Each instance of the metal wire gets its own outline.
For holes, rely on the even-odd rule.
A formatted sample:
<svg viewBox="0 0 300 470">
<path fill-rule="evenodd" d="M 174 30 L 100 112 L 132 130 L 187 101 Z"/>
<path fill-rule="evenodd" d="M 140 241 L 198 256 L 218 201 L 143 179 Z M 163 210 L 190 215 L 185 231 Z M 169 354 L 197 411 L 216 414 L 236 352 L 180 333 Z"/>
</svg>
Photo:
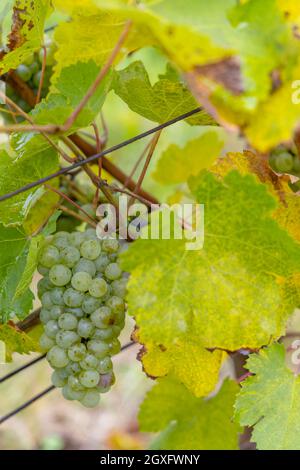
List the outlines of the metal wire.
<svg viewBox="0 0 300 470">
<path fill-rule="evenodd" d="M 190 111 L 157 126 L 109 148 L 99 153 L 58 170 L 58 171 L 36 181 L 28 184 L 16 190 L 1 196 L 0 197 L 0 202 L 7 200 L 10 198 L 15 196 L 35 187 L 45 183 L 50 180 L 67 173 L 88 163 L 90 163 L 104 156 L 129 145 L 133 143 L 157 132 L 175 123 L 185 119 L 201 111 L 202 110 L 201 106 Z"/>
<path fill-rule="evenodd" d="M 18 373 L 24 370 L 40 361 L 46 357 L 46 354 L 44 354 L 40 356 L 23 365 L 9 373 L 0 378 L 0 384 L 12 377 Z"/>
</svg>

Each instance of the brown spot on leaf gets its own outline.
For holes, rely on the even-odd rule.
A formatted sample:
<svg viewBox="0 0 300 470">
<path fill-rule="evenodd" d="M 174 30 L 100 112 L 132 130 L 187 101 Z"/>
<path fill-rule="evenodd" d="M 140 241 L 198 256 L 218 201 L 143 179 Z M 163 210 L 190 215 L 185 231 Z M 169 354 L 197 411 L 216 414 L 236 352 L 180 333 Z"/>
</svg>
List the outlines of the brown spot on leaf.
<svg viewBox="0 0 300 470">
<path fill-rule="evenodd" d="M 7 45 L 9 50 L 11 51 L 19 47 L 24 43 L 26 39 L 22 33 L 22 28 L 24 25 L 26 21 L 24 18 L 24 14 L 26 14 L 26 10 L 15 7 L 14 6 L 13 13 L 12 22 L 12 26 L 11 31 L 8 37 L 8 43 Z"/>
<path fill-rule="evenodd" d="M 244 90 L 242 79 L 240 63 L 238 59 L 234 57 L 230 57 L 214 63 L 198 66 L 196 66 L 195 70 L 196 74 L 206 77 L 222 85 L 227 89 L 231 91 L 235 95 L 240 95 Z"/>
<path fill-rule="evenodd" d="M 273 93 L 276 91 L 281 87 L 282 83 L 280 71 L 275 69 L 275 70 L 272 71 L 270 75 L 271 75 L 271 80 L 272 86 L 271 93 Z"/>
</svg>

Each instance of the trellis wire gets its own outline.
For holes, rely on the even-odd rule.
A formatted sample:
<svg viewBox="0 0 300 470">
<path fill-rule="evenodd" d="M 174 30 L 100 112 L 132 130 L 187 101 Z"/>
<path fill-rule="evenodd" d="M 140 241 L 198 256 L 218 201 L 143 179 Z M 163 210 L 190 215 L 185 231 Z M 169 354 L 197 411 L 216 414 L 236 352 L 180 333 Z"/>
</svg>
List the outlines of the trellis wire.
<svg viewBox="0 0 300 470">
<path fill-rule="evenodd" d="M 14 416 L 32 404 L 36 401 L 44 396 L 57 387 L 51 385 L 44 390 L 27 401 L 21 405 L 5 415 L 0 418 L 0 425 L 2 424 L 10 418 Z M 10 373 L 0 379 L 0 383 L 9 378 L 28 367 L 34 364 L 45 357 L 47 355 L 43 355 L 30 362 Z M 121 352 L 125 350 L 135 344 L 134 342 L 129 342 L 121 347 Z"/>
<path fill-rule="evenodd" d="M 0 378 L 0 384 L 12 377 L 18 373 L 24 370 L 40 361 L 46 357 L 46 354 L 43 354 L 27 363 L 23 365 L 9 373 Z"/>
<path fill-rule="evenodd" d="M 0 202 L 7 200 L 15 196 L 35 187 L 45 183 L 50 180 L 67 173 L 85 164 L 93 162 L 104 156 L 129 145 L 133 143 L 157 132 L 158 131 L 200 112 L 203 108 L 199 107 L 188 112 L 178 116 L 149 130 L 135 136 L 111 147 L 99 153 L 58 170 L 58 171 L 36 181 L 28 184 L 16 190 L 1 196 L 0 197 Z"/>
</svg>

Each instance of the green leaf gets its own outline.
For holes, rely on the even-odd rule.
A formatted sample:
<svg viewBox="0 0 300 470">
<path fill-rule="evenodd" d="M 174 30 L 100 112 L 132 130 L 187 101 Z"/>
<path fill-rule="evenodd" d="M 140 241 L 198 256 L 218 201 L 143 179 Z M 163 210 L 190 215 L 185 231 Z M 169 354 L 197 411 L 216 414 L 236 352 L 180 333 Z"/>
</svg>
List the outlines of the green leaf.
<svg viewBox="0 0 300 470">
<path fill-rule="evenodd" d="M 29 183 L 33 182 L 54 172 L 58 169 L 58 160 L 56 152 L 51 148 L 31 154 L 30 153 L 22 158 L 13 160 L 3 149 L 0 154 L 0 196 L 11 192 Z M 5 201 L 0 202 L 0 216 L 1 222 L 5 225 L 19 225 L 23 223 L 33 205 L 45 192 L 42 188 L 33 188 L 23 193 L 13 197 Z"/>
<path fill-rule="evenodd" d="M 186 250 L 185 240 L 136 240 L 122 256 L 122 267 L 131 274 L 128 285 L 128 310 L 136 319 L 139 339 L 147 348 L 173 348 L 177 343 L 186 344 L 191 341 L 207 348 L 220 348 L 233 351 L 242 348 L 256 348 L 269 343 L 270 338 L 282 335 L 287 318 L 298 304 L 299 298 L 297 277 L 300 269 L 300 246 L 270 217 L 277 204 L 275 199 L 264 185 L 257 182 L 253 176 L 243 176 L 233 170 L 222 180 L 207 172 L 191 179 L 191 187 L 196 201 L 205 205 L 204 246 L 202 250 Z"/>
<path fill-rule="evenodd" d="M 300 377 L 292 372 L 286 365 L 284 344 L 275 344 L 263 350 L 258 354 L 252 354 L 247 361 L 247 368 L 255 375 L 242 382 L 242 389 L 237 398 L 235 406 L 236 410 L 235 415 L 241 425 L 254 426 L 252 434 L 252 441 L 257 443 L 257 447 L 262 450 L 300 450 L 300 444 L 299 440 L 300 424 Z"/>
<path fill-rule="evenodd" d="M 29 113 L 35 123 L 40 125 L 49 124 L 55 124 L 60 125 L 64 123 L 84 97 L 87 91 L 94 82 L 100 68 L 92 60 L 87 63 L 78 62 L 74 65 L 64 68 L 61 73 L 50 94 Z M 108 74 L 101 83 L 87 104 L 81 112 L 73 125 L 67 134 L 70 134 L 81 128 L 88 126 L 93 121 L 100 111 L 106 95 L 110 87 L 112 74 Z M 12 144 L 19 158 L 29 157 L 30 155 L 34 160 L 40 152 L 50 148 L 50 144 L 43 136 L 35 132 L 29 133 L 19 133 L 14 135 Z M 51 137 L 55 143 L 58 141 L 58 137 Z"/>
<path fill-rule="evenodd" d="M 234 450 L 238 448 L 238 433 L 240 429 L 238 425 L 232 421 L 233 407 L 235 396 L 238 391 L 238 385 L 231 381 L 227 380 L 217 395 L 208 399 L 195 398 L 180 382 L 171 377 L 159 379 L 147 395 L 140 409 L 139 418 L 141 430 L 147 432 L 157 432 L 162 430 L 162 434 L 156 444 L 155 448 L 173 450 L 187 449 L 208 450 Z"/>
<path fill-rule="evenodd" d="M 24 318 L 32 307 L 33 295 L 28 289 L 37 264 L 37 257 L 40 244 L 40 237 L 33 239 L 28 238 L 25 233 L 21 228 L 8 228 L 0 225 L 0 244 L 1 248 L 0 253 L 0 316 L 2 323 L 16 315 L 20 318 Z"/>
<path fill-rule="evenodd" d="M 188 142 L 184 148 L 171 144 L 161 155 L 157 164 L 156 170 L 152 176 L 159 182 L 163 184 L 178 184 L 186 182 L 191 175 L 196 176 L 203 168 L 209 168 L 217 157 L 219 156 L 223 146 L 223 142 L 220 137 L 216 132 L 210 130 L 205 132 L 199 137 Z"/>
<path fill-rule="evenodd" d="M 198 104 L 190 92 L 182 82 L 180 82 L 178 76 L 167 71 L 166 75 L 162 75 L 158 81 L 152 86 L 146 69 L 141 61 L 136 61 L 124 69 L 114 72 L 113 88 L 116 94 L 120 96 L 133 111 L 154 122 L 162 123 L 197 108 Z M 198 125 L 209 125 L 214 124 L 214 120 L 204 111 L 202 111 L 186 120 L 191 124 Z"/>
<path fill-rule="evenodd" d="M 5 345 L 6 360 L 11 362 L 12 358 L 12 353 L 16 352 L 20 354 L 28 354 L 31 352 L 40 351 L 40 348 L 37 342 L 29 337 L 27 334 L 17 329 L 13 326 L 9 324 L 0 325 L 0 341 L 4 341 Z"/>
<path fill-rule="evenodd" d="M 7 72 L 11 69 L 15 69 L 27 59 L 35 51 L 43 45 L 44 31 L 44 26 L 47 15 L 49 11 L 50 4 L 50 0 L 16 0 L 14 3 L 14 21 L 13 28 L 10 35 L 10 45 L 13 49 L 4 56 L 0 63 L 1 75 Z"/>
</svg>

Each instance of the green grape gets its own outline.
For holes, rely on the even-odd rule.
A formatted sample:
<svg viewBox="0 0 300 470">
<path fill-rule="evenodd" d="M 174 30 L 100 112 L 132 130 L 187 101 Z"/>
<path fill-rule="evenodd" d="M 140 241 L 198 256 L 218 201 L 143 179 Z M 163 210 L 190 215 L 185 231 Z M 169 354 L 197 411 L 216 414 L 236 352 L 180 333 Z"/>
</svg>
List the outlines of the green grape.
<svg viewBox="0 0 300 470">
<path fill-rule="evenodd" d="M 100 307 L 101 303 L 102 302 L 98 299 L 87 294 L 84 299 L 81 307 L 84 313 L 89 314 L 90 314 Z"/>
<path fill-rule="evenodd" d="M 62 314 L 61 314 L 58 320 L 58 324 L 61 329 L 66 330 L 75 330 L 77 327 L 78 321 L 76 317 L 70 313 L 64 313 Z"/>
<path fill-rule="evenodd" d="M 29 66 L 33 63 L 35 58 L 33 53 L 29 54 L 31 55 L 28 55 L 26 59 L 23 59 L 23 64 L 27 66 Z"/>
<path fill-rule="evenodd" d="M 65 350 L 57 346 L 53 346 L 49 351 L 47 354 L 47 359 L 52 367 L 55 368 L 60 368 L 64 367 L 68 364 L 69 360 Z"/>
<path fill-rule="evenodd" d="M 105 357 L 99 361 L 99 365 L 98 370 L 100 374 L 105 374 L 112 371 L 113 365 L 111 358 L 108 356 L 106 357 Z"/>
<path fill-rule="evenodd" d="M 113 372 L 112 371 L 105 374 L 101 374 L 100 377 L 99 383 L 97 388 L 101 393 L 105 393 L 109 391 L 111 387 L 115 382 L 115 377 Z"/>
<path fill-rule="evenodd" d="M 90 285 L 89 290 L 90 295 L 97 298 L 104 296 L 107 291 L 107 284 L 104 279 L 100 279 L 94 278 L 96 279 L 93 279 Z"/>
<path fill-rule="evenodd" d="M 22 64 L 18 66 L 16 70 L 16 73 L 22 80 L 26 82 L 29 81 L 32 75 L 32 73 L 30 69 L 27 65 L 23 64 Z"/>
<path fill-rule="evenodd" d="M 85 272 L 89 273 L 91 277 L 94 277 L 96 273 L 96 269 L 95 265 L 92 261 L 85 259 L 80 259 L 79 261 L 73 269 L 73 272 L 74 274 L 78 272 Z"/>
<path fill-rule="evenodd" d="M 71 280 L 72 287 L 77 290 L 81 292 L 87 292 L 92 281 L 92 278 L 89 273 L 85 272 L 76 272 L 73 276 Z"/>
<path fill-rule="evenodd" d="M 53 245 L 55 245 L 59 250 L 63 250 L 63 249 L 68 247 L 70 244 L 69 234 L 66 232 L 57 232 L 54 237 L 53 241 Z"/>
<path fill-rule="evenodd" d="M 83 299 L 83 294 L 76 290 L 72 288 L 67 288 L 64 294 L 64 300 L 65 304 L 69 307 L 80 307 L 82 303 Z"/>
<path fill-rule="evenodd" d="M 84 390 L 84 387 L 79 380 L 78 377 L 73 376 L 69 376 L 68 379 L 68 385 L 71 389 L 76 391 L 80 391 Z"/>
<path fill-rule="evenodd" d="M 55 246 L 49 245 L 42 250 L 42 251 L 39 257 L 39 260 L 40 264 L 47 268 L 50 268 L 59 263 L 60 256 L 59 251 Z"/>
<path fill-rule="evenodd" d="M 54 320 L 49 320 L 45 326 L 45 332 L 47 336 L 54 339 L 56 336 L 59 330 L 59 328 L 58 323 Z"/>
<path fill-rule="evenodd" d="M 114 327 L 109 327 L 111 328 L 97 328 L 94 334 L 93 335 L 92 339 L 98 339 L 102 341 L 107 341 L 113 338 L 116 334 L 117 332 L 117 336 L 120 333 L 121 329 L 117 330 L 119 331 L 114 330 Z"/>
<path fill-rule="evenodd" d="M 50 315 L 51 319 L 56 320 L 58 320 L 61 315 L 63 314 L 64 310 L 61 306 L 54 305 L 51 309 L 50 311 Z M 58 323 L 59 325 L 59 320 Z"/>
<path fill-rule="evenodd" d="M 73 389 L 68 385 L 67 385 L 62 388 L 62 393 L 65 399 L 66 398 L 68 400 L 81 400 L 84 396 L 85 392 L 83 391 L 76 391 Z"/>
<path fill-rule="evenodd" d="M 77 331 L 78 335 L 84 338 L 88 338 L 91 337 L 94 332 L 95 328 L 91 321 L 87 319 L 83 318 L 79 320 Z"/>
<path fill-rule="evenodd" d="M 108 257 L 105 253 L 101 253 L 99 257 L 94 261 L 97 271 L 101 273 L 104 273 L 105 269 L 110 262 L 109 258 Z"/>
<path fill-rule="evenodd" d="M 72 268 L 76 265 L 80 258 L 80 253 L 78 249 L 73 246 L 66 246 L 61 252 L 61 260 L 67 267 Z"/>
<path fill-rule="evenodd" d="M 41 300 L 42 306 L 47 309 L 51 309 L 53 305 L 52 302 L 50 292 L 47 291 L 42 295 Z"/>
<path fill-rule="evenodd" d="M 97 406 L 99 403 L 100 399 L 100 395 L 98 390 L 92 390 L 87 392 L 86 392 L 83 397 L 80 401 L 80 403 L 84 406 L 88 408 L 92 408 Z"/>
<path fill-rule="evenodd" d="M 53 286 L 51 282 L 48 277 L 47 277 L 40 279 L 38 282 L 37 287 L 39 295 L 40 299 L 44 293 L 49 290 L 53 288 Z"/>
<path fill-rule="evenodd" d="M 84 234 L 85 233 L 79 232 L 74 232 L 70 234 L 70 242 L 73 246 L 78 248 L 84 240 L 85 239 Z"/>
<path fill-rule="evenodd" d="M 40 338 L 39 341 L 40 346 L 42 350 L 47 351 L 48 351 L 55 345 L 55 341 L 51 338 L 49 337 L 44 333 L 43 333 Z"/>
<path fill-rule="evenodd" d="M 64 289 L 62 288 L 56 287 L 54 288 L 53 288 L 50 294 L 51 300 L 53 304 L 60 306 L 64 306 L 64 298 L 63 300 Z"/>
<path fill-rule="evenodd" d="M 31 73 L 31 77 L 32 76 L 38 72 L 39 68 L 39 64 L 36 62 L 32 62 L 32 63 L 28 65 Z"/>
<path fill-rule="evenodd" d="M 96 230 L 91 228 L 88 228 L 85 232 L 85 238 L 91 240 L 95 240 L 99 242 L 97 243 L 100 243 L 98 238 L 97 235 Z"/>
<path fill-rule="evenodd" d="M 112 310 L 108 307 L 106 306 L 102 306 L 104 307 L 101 307 L 91 314 L 90 318 L 93 324 L 98 328 L 105 328 L 109 326 L 110 325 L 113 318 Z"/>
<path fill-rule="evenodd" d="M 70 307 L 66 307 L 65 309 L 65 313 L 71 313 L 71 314 L 76 316 L 77 319 L 83 318 L 84 314 L 83 310 L 79 307 L 73 307 L 75 308 Z"/>
<path fill-rule="evenodd" d="M 85 370 L 90 369 L 97 369 L 99 364 L 99 362 L 97 358 L 92 354 L 88 353 L 88 355 L 87 353 L 82 361 L 80 361 L 80 367 Z"/>
<path fill-rule="evenodd" d="M 69 375 L 69 374 L 67 370 L 67 366 L 63 368 L 60 368 L 55 371 L 57 375 L 60 379 L 65 380 L 66 380 L 66 383 Z"/>
<path fill-rule="evenodd" d="M 77 343 L 80 339 L 76 332 L 68 330 L 61 330 L 57 332 L 55 339 L 58 346 L 63 349 L 67 349 L 71 347 L 73 344 Z"/>
<path fill-rule="evenodd" d="M 48 276 L 50 270 L 48 269 L 50 268 L 47 268 L 41 265 L 38 265 L 37 269 L 40 274 L 45 277 Z"/>
<path fill-rule="evenodd" d="M 100 374 L 95 370 L 83 370 L 79 375 L 79 380 L 82 385 L 87 388 L 94 388 L 98 383 L 100 378 Z"/>
<path fill-rule="evenodd" d="M 109 353 L 109 349 L 110 349 L 108 344 L 100 340 L 93 339 L 89 341 L 88 340 L 87 346 L 88 350 L 93 354 L 94 354 L 97 359 L 101 359 L 105 357 Z"/>
<path fill-rule="evenodd" d="M 113 295 L 120 298 L 124 298 L 126 294 L 127 286 L 127 279 L 123 279 L 125 278 L 117 280 L 116 280 L 112 282 L 111 286 Z"/>
<path fill-rule="evenodd" d="M 75 344 L 68 349 L 68 355 L 71 360 L 75 362 L 79 362 L 79 361 L 83 360 L 86 354 L 86 348 L 84 344 L 80 343 L 79 344 Z"/>
<path fill-rule="evenodd" d="M 114 239 L 105 239 L 102 241 L 102 245 L 103 251 L 104 251 L 108 253 L 114 253 L 118 252 L 119 248 L 119 244 L 118 240 Z"/>
<path fill-rule="evenodd" d="M 65 386 L 67 382 L 66 378 L 62 378 L 59 374 L 58 371 L 54 371 L 51 376 L 51 381 L 54 386 L 58 388 L 61 388 Z"/>
<path fill-rule="evenodd" d="M 109 280 L 116 280 L 120 277 L 122 273 L 121 269 L 117 263 L 111 263 L 106 267 L 105 272 L 105 277 Z"/>
<path fill-rule="evenodd" d="M 121 345 L 118 339 L 114 338 L 115 339 L 110 340 L 109 344 L 108 342 L 109 354 L 110 356 L 115 355 L 119 353 L 121 349 Z"/>
<path fill-rule="evenodd" d="M 40 312 L 39 318 L 40 316 L 40 321 L 44 324 L 46 324 L 48 321 L 52 319 L 51 316 L 50 310 L 46 309 L 47 308 L 42 308 Z"/>
<path fill-rule="evenodd" d="M 59 287 L 64 286 L 70 282 L 72 275 L 72 274 L 71 270 L 67 267 L 61 264 L 57 264 L 50 269 L 49 277 L 51 281 L 55 286 Z"/>
<path fill-rule="evenodd" d="M 124 300 L 116 296 L 112 296 L 107 300 L 106 305 L 111 308 L 112 312 L 116 314 L 123 313 L 124 313 L 125 309 L 125 305 Z"/>
<path fill-rule="evenodd" d="M 65 385 L 62 389 L 62 393 L 63 397 L 67 400 L 71 400 L 71 401 L 75 399 L 73 394 L 72 393 L 72 389 L 67 385 Z"/>
<path fill-rule="evenodd" d="M 296 175 L 300 174 L 300 159 L 298 155 L 296 155 L 295 157 L 294 155 L 293 164 L 293 171 Z"/>
<path fill-rule="evenodd" d="M 101 246 L 99 241 L 97 240 L 86 240 L 81 244 L 80 248 L 81 256 L 89 260 L 95 260 L 100 254 L 101 250 Z"/>
<path fill-rule="evenodd" d="M 70 375 L 78 375 L 81 371 L 82 370 L 78 362 L 73 361 L 68 364 L 67 369 L 70 371 Z"/>
<path fill-rule="evenodd" d="M 46 47 L 46 65 L 54 65 L 55 61 L 54 56 L 55 50 L 50 46 L 51 47 Z M 38 57 L 41 64 L 42 65 L 44 61 L 44 55 L 45 53 L 43 47 L 39 52 Z"/>
<path fill-rule="evenodd" d="M 276 166 L 277 170 L 281 173 L 287 173 L 291 171 L 293 167 L 293 158 L 291 154 L 286 151 L 284 152 L 283 150 L 276 158 Z"/>
</svg>

